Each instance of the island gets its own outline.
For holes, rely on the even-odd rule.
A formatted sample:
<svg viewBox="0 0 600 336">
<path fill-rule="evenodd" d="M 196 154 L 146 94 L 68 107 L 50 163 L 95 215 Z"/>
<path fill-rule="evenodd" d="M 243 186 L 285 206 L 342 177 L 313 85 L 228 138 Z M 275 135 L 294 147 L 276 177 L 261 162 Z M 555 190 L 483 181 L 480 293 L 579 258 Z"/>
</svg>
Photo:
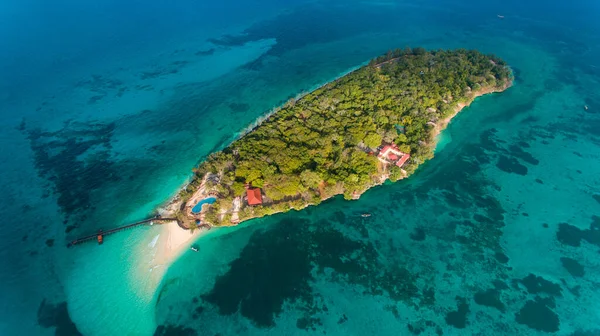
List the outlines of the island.
<svg viewBox="0 0 600 336">
<path fill-rule="evenodd" d="M 192 229 L 231 225 L 250 219 L 315 205 L 336 195 L 342 195 L 347 200 L 357 199 L 368 189 L 389 180 L 393 182 L 410 176 L 424 162 L 433 157 L 437 136 L 457 113 L 480 95 L 503 91 L 512 85 L 513 73 L 504 61 L 493 55 L 486 55 L 474 50 L 438 50 L 428 51 L 423 48 L 407 48 L 394 50 L 372 60 L 367 64 L 297 99 L 292 99 L 268 115 L 256 126 L 221 151 L 211 154 L 195 168 L 191 181 L 179 191 L 167 207 L 170 217 L 176 217 L 183 228 Z"/>
</svg>

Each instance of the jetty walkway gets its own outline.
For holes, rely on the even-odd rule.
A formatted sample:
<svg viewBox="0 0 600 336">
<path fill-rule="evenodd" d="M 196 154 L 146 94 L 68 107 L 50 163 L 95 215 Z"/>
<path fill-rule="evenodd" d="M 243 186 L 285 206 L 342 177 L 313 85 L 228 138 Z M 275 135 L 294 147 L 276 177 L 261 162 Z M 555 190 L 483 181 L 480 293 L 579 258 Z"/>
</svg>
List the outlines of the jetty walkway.
<svg viewBox="0 0 600 336">
<path fill-rule="evenodd" d="M 111 229 L 105 231 L 101 230 L 98 233 L 78 238 L 70 242 L 67 246 L 68 247 L 91 241 L 96 241 L 100 244 L 102 244 L 104 236 L 108 235 L 128 229 L 147 224 L 151 222 L 162 222 L 175 221 L 179 222 L 177 218 L 161 218 L 163 217 L 155 217 L 137 222 L 123 226 Z"/>
</svg>

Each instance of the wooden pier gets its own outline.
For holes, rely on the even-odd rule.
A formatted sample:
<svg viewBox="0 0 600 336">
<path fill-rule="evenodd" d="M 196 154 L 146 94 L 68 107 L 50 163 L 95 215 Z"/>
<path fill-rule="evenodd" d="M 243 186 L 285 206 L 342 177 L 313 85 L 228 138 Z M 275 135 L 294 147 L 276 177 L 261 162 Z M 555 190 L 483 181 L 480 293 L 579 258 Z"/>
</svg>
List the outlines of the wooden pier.
<svg viewBox="0 0 600 336">
<path fill-rule="evenodd" d="M 144 220 L 123 226 L 111 229 L 105 231 L 101 230 L 97 233 L 79 238 L 72 241 L 66 246 L 69 247 L 83 243 L 92 241 L 96 241 L 101 245 L 103 241 L 105 236 L 128 229 L 147 224 L 151 222 L 159 222 L 174 221 L 178 221 L 177 218 L 167 218 L 155 217 L 153 218 Z"/>
</svg>

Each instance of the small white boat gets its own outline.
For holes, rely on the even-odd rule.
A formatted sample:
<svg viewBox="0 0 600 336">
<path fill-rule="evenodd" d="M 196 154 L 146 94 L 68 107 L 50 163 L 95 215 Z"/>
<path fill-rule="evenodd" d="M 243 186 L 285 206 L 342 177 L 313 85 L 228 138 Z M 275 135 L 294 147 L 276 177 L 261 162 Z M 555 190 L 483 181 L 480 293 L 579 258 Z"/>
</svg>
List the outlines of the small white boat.
<svg viewBox="0 0 600 336">
<path fill-rule="evenodd" d="M 370 217 L 372 215 L 369 213 L 368 213 L 361 214 L 361 217 L 366 218 L 366 217 Z"/>
<path fill-rule="evenodd" d="M 586 111 L 589 109 L 587 105 L 585 105 L 584 108 Z"/>
<path fill-rule="evenodd" d="M 503 19 L 504 19 L 504 16 L 502 15 L 497 15 L 498 18 Z"/>
<path fill-rule="evenodd" d="M 196 252 L 200 251 L 199 250 L 198 247 L 197 247 L 193 245 L 189 248 L 193 251 Z"/>
</svg>

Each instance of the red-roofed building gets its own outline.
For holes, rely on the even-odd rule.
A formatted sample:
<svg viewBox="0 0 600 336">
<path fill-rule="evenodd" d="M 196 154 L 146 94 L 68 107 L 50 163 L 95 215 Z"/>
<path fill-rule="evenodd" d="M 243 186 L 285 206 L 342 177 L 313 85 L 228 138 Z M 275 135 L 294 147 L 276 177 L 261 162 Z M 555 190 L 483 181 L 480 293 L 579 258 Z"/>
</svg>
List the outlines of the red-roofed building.
<svg viewBox="0 0 600 336">
<path fill-rule="evenodd" d="M 409 154 L 405 154 L 396 162 L 396 166 L 401 167 L 410 157 L 410 155 Z"/>
<path fill-rule="evenodd" d="M 379 154 L 379 157 L 383 157 L 382 158 L 387 156 L 389 152 L 392 152 L 397 151 L 397 147 L 394 145 L 385 145 L 381 150 Z"/>
<path fill-rule="evenodd" d="M 258 205 L 262 204 L 262 200 L 261 189 L 259 188 L 255 188 L 251 189 L 249 188 L 246 190 L 247 194 L 247 200 L 249 205 Z"/>
<path fill-rule="evenodd" d="M 410 157 L 410 155 L 405 153 L 401 152 L 395 144 L 390 144 L 392 145 L 387 145 L 382 148 L 378 155 L 379 160 L 384 163 L 388 164 L 393 163 L 399 167 L 401 167 Z"/>
</svg>

